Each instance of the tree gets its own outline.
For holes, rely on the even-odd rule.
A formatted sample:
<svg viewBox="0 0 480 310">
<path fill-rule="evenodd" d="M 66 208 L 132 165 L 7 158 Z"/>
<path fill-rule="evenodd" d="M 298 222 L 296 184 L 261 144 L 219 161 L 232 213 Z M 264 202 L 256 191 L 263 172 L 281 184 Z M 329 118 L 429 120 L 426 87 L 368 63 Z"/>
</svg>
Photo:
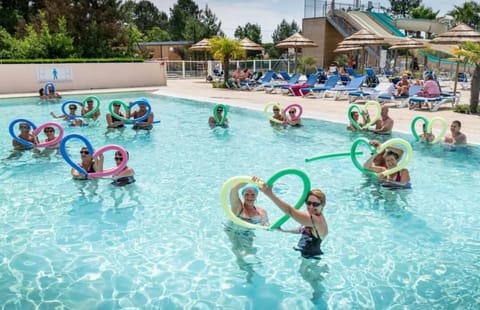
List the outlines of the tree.
<svg viewBox="0 0 480 310">
<path fill-rule="evenodd" d="M 146 0 L 142 0 L 135 5 L 134 12 L 135 15 L 134 20 L 135 24 L 140 31 L 144 33 L 156 26 L 160 27 L 160 19 L 161 15 L 160 12 L 155 5 L 151 2 Z"/>
<path fill-rule="evenodd" d="M 217 36 L 224 36 L 224 34 L 221 29 L 221 23 L 218 19 L 216 15 L 210 9 L 207 4 L 204 9 L 201 11 L 200 18 L 200 22 L 204 24 L 206 28 L 207 31 L 208 32 L 204 34 L 205 39 L 206 38 Z"/>
<path fill-rule="evenodd" d="M 179 0 L 170 10 L 169 31 L 173 40 L 185 40 L 184 33 L 187 22 L 189 18 L 198 19 L 200 14 L 200 10 L 196 3 L 191 0 Z"/>
<path fill-rule="evenodd" d="M 69 32 L 74 36 L 74 43 L 81 57 L 112 57 L 120 55 L 118 47 L 128 45 L 128 42 L 120 41 L 126 37 L 120 34 L 125 31 L 120 10 L 120 1 L 115 0 L 95 1 L 74 1 L 72 9 L 75 13 L 69 24 Z"/>
<path fill-rule="evenodd" d="M 300 29 L 298 25 L 295 21 L 293 21 L 289 24 L 284 18 L 282 21 L 277 27 L 274 31 L 272 35 L 272 38 L 274 45 L 287 38 L 297 32 L 300 32 Z"/>
<path fill-rule="evenodd" d="M 455 5 L 453 10 L 446 14 L 455 18 L 456 23 L 464 23 L 471 27 L 475 29 L 480 23 L 480 4 L 474 1 L 464 2 L 463 6 L 459 6 Z"/>
<path fill-rule="evenodd" d="M 169 33 L 165 30 L 162 29 L 158 27 L 153 27 L 151 30 L 147 31 L 148 32 L 144 35 L 143 40 L 148 42 L 159 41 L 167 41 L 171 40 Z"/>
<path fill-rule="evenodd" d="M 479 101 L 480 89 L 480 43 L 467 42 L 460 45 L 459 48 L 454 51 L 454 55 L 464 57 L 467 62 L 475 64 L 475 69 L 471 80 L 470 103 L 470 113 L 477 113 Z"/>
<path fill-rule="evenodd" d="M 410 16 L 410 12 L 415 8 L 416 8 L 421 4 L 421 0 L 390 0 L 390 4 L 392 13 L 398 16 L 406 17 Z"/>
<path fill-rule="evenodd" d="M 222 62 L 223 66 L 224 76 L 224 80 L 227 81 L 229 76 L 229 61 L 232 59 L 239 59 L 245 57 L 245 49 L 241 48 L 240 44 L 238 40 L 234 40 L 224 37 L 214 37 L 209 40 L 211 46 L 210 48 L 210 52 L 213 58 Z"/>
<path fill-rule="evenodd" d="M 235 29 L 234 37 L 238 39 L 248 38 L 258 44 L 262 44 L 261 31 L 261 27 L 259 24 L 255 24 L 247 23 L 244 27 L 238 26 L 236 30 Z"/>
</svg>

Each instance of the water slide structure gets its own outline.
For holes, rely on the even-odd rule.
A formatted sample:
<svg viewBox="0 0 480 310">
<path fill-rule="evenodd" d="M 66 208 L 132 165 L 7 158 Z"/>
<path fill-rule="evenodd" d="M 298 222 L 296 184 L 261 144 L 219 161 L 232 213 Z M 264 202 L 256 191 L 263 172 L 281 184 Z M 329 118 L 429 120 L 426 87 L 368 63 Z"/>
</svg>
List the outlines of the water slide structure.
<svg viewBox="0 0 480 310">
<path fill-rule="evenodd" d="M 437 33 L 442 33 L 448 30 L 446 25 L 433 20 L 419 19 L 394 19 L 386 13 L 382 13 L 366 11 L 359 11 L 355 10 L 351 11 L 338 10 L 334 10 L 328 19 L 333 26 L 346 37 L 361 29 L 365 29 L 373 33 L 385 38 L 385 40 L 393 44 L 405 37 L 405 31 L 424 32 Z M 435 54 L 430 54 L 423 50 L 419 50 L 419 55 L 427 58 L 431 62 L 446 64 L 452 64 L 451 60 L 438 58 Z M 374 49 L 367 48 L 368 52 L 376 57 L 380 57 Z"/>
</svg>

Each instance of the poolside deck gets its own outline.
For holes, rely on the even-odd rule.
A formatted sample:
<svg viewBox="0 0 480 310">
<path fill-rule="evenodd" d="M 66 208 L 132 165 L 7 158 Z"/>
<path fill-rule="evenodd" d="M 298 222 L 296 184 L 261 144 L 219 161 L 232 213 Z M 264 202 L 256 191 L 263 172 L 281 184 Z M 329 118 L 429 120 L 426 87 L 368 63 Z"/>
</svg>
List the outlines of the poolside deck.
<svg viewBox="0 0 480 310">
<path fill-rule="evenodd" d="M 303 107 L 303 116 L 347 124 L 348 120 L 346 114 L 349 105 L 348 100 L 334 100 L 330 98 L 322 99 L 295 97 L 278 94 L 268 94 L 263 91 L 253 91 L 224 89 L 214 88 L 203 80 L 169 80 L 166 87 L 161 87 L 156 93 L 172 96 L 226 104 L 234 106 L 238 106 L 263 111 L 267 102 L 278 102 L 285 106 L 292 103 L 300 103 Z M 467 140 L 469 144 L 480 144 L 480 127 L 479 123 L 480 119 L 480 115 L 470 115 L 453 112 L 450 104 L 445 104 L 443 108 L 435 112 L 410 110 L 407 108 L 389 108 L 390 116 L 395 120 L 394 130 L 399 132 L 410 133 L 410 125 L 413 118 L 418 115 L 423 115 L 429 118 L 440 116 L 444 118 L 449 125 L 454 120 L 460 120 L 462 124 L 462 130 L 467 136 Z M 469 101 L 470 95 L 469 91 L 462 91 L 461 98 L 461 103 L 466 105 Z"/>
</svg>

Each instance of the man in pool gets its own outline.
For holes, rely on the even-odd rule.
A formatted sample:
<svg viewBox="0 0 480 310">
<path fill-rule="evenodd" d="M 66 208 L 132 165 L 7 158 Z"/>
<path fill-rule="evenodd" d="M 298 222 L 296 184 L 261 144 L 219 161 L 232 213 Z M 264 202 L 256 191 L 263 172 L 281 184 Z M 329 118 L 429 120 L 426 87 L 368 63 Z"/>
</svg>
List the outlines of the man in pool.
<svg viewBox="0 0 480 310">
<path fill-rule="evenodd" d="M 86 103 L 86 105 L 82 107 L 81 114 L 83 116 L 91 111 L 93 111 L 95 108 L 93 99 L 89 98 Z M 97 111 L 96 111 L 87 117 L 92 119 L 93 120 L 97 120 L 101 113 L 99 108 Z"/>
<path fill-rule="evenodd" d="M 467 144 L 467 139 L 465 134 L 464 134 L 460 131 L 461 127 L 461 122 L 458 120 L 454 120 L 451 124 L 450 128 L 451 134 L 445 136 L 444 138 L 444 142 L 453 145 L 463 145 Z"/>
<path fill-rule="evenodd" d="M 216 110 L 216 114 L 218 121 L 219 119 L 218 123 L 216 119 L 214 116 L 210 116 L 208 120 L 208 123 L 211 128 L 218 127 L 216 126 L 227 128 L 228 126 L 228 120 L 226 117 L 225 119 L 222 123 L 222 121 L 224 117 L 224 107 L 222 106 L 217 106 Z"/>
<path fill-rule="evenodd" d="M 375 127 L 373 130 L 374 133 L 381 134 L 390 134 L 392 131 L 394 123 L 393 119 L 389 117 L 388 111 L 389 113 L 389 109 L 386 105 L 381 108 L 381 118 L 376 122 Z"/>
</svg>

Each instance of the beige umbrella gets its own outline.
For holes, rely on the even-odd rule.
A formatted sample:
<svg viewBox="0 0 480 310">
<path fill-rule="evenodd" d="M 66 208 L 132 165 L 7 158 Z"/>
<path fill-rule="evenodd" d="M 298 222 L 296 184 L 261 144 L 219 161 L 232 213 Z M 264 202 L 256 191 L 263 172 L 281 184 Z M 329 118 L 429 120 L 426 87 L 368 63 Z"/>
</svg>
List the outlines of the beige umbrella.
<svg viewBox="0 0 480 310">
<path fill-rule="evenodd" d="M 262 46 L 247 38 L 243 38 L 240 42 L 241 47 L 246 50 L 261 51 L 262 51 L 263 53 L 264 49 Z"/>
<path fill-rule="evenodd" d="M 389 48 L 389 49 L 394 50 L 406 49 L 407 50 L 405 68 L 407 71 L 408 67 L 408 50 L 413 49 L 418 49 L 426 47 L 424 46 L 426 45 L 422 42 L 411 38 L 407 38 L 403 40 L 398 42 Z"/>
<path fill-rule="evenodd" d="M 206 38 L 205 38 L 200 41 L 192 45 L 189 49 L 195 51 L 204 51 L 204 57 L 206 61 L 207 59 L 207 53 L 206 53 L 210 48 L 210 43 L 208 39 Z"/>
<path fill-rule="evenodd" d="M 206 38 L 205 38 L 200 41 L 194 44 L 189 48 L 190 50 L 199 51 L 208 51 L 210 48 L 210 43 L 208 39 Z"/>
<path fill-rule="evenodd" d="M 443 52 L 450 50 L 449 54 L 453 54 L 453 50 L 459 47 L 460 44 L 467 42 L 480 42 L 480 33 L 476 31 L 472 28 L 462 23 L 448 31 L 438 35 L 438 36 L 430 41 L 430 47 L 433 49 L 439 50 Z M 455 74 L 454 79 L 454 94 L 456 94 L 459 66 L 460 62 L 457 61 Z"/>
<path fill-rule="evenodd" d="M 295 68 L 296 70 L 297 62 L 297 54 L 296 52 L 297 48 L 315 47 L 317 46 L 314 41 L 303 36 L 299 33 L 297 32 L 291 36 L 279 42 L 276 46 L 278 48 L 294 48 L 295 60 Z"/>
<path fill-rule="evenodd" d="M 365 55 L 365 46 L 380 45 L 389 44 L 384 38 L 379 36 L 364 29 L 362 29 L 341 41 L 338 45 L 339 46 L 345 47 L 360 46 L 362 50 L 362 71 L 365 64 L 365 59 L 363 59 Z"/>
<path fill-rule="evenodd" d="M 346 52 L 352 51 L 361 50 L 364 48 L 360 46 L 341 46 L 339 45 L 334 51 L 335 53 Z"/>
</svg>

